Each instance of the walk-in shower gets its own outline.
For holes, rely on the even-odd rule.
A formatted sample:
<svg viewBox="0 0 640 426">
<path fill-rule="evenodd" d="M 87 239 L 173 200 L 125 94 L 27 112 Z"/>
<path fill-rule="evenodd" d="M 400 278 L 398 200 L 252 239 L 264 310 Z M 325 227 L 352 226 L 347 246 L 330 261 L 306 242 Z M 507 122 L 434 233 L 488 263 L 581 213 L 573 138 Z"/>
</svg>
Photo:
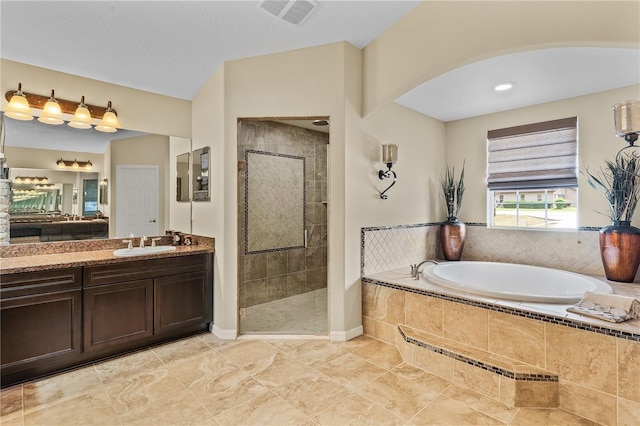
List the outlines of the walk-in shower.
<svg viewBox="0 0 640 426">
<path fill-rule="evenodd" d="M 238 127 L 238 241 L 238 295 L 241 334 L 327 334 L 327 150 L 329 139 L 328 133 L 274 121 L 260 120 L 240 120 Z"/>
</svg>

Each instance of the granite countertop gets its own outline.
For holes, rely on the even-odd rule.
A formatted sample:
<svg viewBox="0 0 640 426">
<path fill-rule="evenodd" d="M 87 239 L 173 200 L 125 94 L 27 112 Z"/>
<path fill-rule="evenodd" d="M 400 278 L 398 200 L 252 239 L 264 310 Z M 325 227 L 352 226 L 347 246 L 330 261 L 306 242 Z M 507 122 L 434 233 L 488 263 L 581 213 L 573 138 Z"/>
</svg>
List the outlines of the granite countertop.
<svg viewBox="0 0 640 426">
<path fill-rule="evenodd" d="M 0 275 L 5 275 L 18 273 L 97 265 L 112 264 L 142 260 L 175 257 L 214 252 L 214 239 L 205 237 L 197 237 L 198 244 L 176 246 L 176 251 L 138 256 L 117 257 L 113 253 L 115 249 L 124 248 L 121 239 L 101 240 L 91 240 L 83 241 L 16 245 L 3 248 L 0 252 Z M 170 237 L 163 237 L 158 245 L 169 245 Z"/>
</svg>

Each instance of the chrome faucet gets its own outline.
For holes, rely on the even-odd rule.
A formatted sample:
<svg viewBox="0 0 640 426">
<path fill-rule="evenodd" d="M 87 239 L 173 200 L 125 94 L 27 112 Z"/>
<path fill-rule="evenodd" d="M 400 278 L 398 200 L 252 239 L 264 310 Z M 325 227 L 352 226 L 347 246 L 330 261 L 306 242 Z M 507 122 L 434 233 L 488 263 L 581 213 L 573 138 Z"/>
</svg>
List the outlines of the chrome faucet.
<svg viewBox="0 0 640 426">
<path fill-rule="evenodd" d="M 147 239 L 147 237 L 143 235 L 143 236 L 140 237 L 139 247 L 142 248 L 146 247 L 145 246 L 145 242 Z"/>
<path fill-rule="evenodd" d="M 128 239 L 130 240 L 122 240 L 123 243 L 127 243 L 128 244 L 127 248 L 130 249 L 134 248 L 133 247 L 132 244 L 132 240 Z"/>
<path fill-rule="evenodd" d="M 423 264 L 428 263 L 439 264 L 437 261 L 428 259 L 430 260 L 427 260 L 423 261 L 416 265 L 417 264 L 410 265 L 411 267 L 411 274 L 414 279 L 419 280 L 420 276 L 420 268 Z"/>
</svg>

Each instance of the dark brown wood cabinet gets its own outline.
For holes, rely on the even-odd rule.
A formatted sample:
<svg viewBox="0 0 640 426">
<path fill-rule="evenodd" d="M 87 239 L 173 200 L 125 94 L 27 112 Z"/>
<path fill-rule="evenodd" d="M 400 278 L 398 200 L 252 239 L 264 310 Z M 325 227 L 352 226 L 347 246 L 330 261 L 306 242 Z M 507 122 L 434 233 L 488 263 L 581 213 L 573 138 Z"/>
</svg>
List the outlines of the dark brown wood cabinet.
<svg viewBox="0 0 640 426">
<path fill-rule="evenodd" d="M 154 280 L 154 332 L 158 334 L 172 331 L 185 327 L 208 322 L 212 320 L 212 305 L 206 302 L 212 299 L 212 286 L 208 285 L 208 275 L 206 271 L 160 277 Z"/>
<path fill-rule="evenodd" d="M 86 288 L 83 295 L 84 319 L 84 350 L 88 352 L 120 345 L 152 336 L 153 332 L 153 280 L 149 279 Z"/>
<path fill-rule="evenodd" d="M 31 375 L 37 375 L 72 364 L 82 350 L 81 339 L 81 268 L 73 268 L 42 272 L 25 273 L 3 276 L 0 283 L 0 334 L 1 354 L 0 358 L 3 381 L 25 372 Z"/>
<path fill-rule="evenodd" d="M 201 332 L 207 330 L 213 318 L 213 288 L 212 253 L 128 261 L 111 264 L 37 272 L 2 275 L 0 281 L 0 307 L 1 385 L 6 386 L 100 359 Z"/>
</svg>

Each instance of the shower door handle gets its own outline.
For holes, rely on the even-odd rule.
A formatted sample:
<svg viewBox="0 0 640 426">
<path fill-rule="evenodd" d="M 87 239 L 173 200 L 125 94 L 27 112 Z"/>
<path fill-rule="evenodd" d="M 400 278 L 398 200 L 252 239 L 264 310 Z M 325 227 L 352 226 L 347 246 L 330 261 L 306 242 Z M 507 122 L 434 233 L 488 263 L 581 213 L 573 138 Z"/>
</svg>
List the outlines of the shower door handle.
<svg viewBox="0 0 640 426">
<path fill-rule="evenodd" d="M 308 246 L 307 231 L 305 228 L 304 233 L 304 248 L 307 248 Z"/>
</svg>

